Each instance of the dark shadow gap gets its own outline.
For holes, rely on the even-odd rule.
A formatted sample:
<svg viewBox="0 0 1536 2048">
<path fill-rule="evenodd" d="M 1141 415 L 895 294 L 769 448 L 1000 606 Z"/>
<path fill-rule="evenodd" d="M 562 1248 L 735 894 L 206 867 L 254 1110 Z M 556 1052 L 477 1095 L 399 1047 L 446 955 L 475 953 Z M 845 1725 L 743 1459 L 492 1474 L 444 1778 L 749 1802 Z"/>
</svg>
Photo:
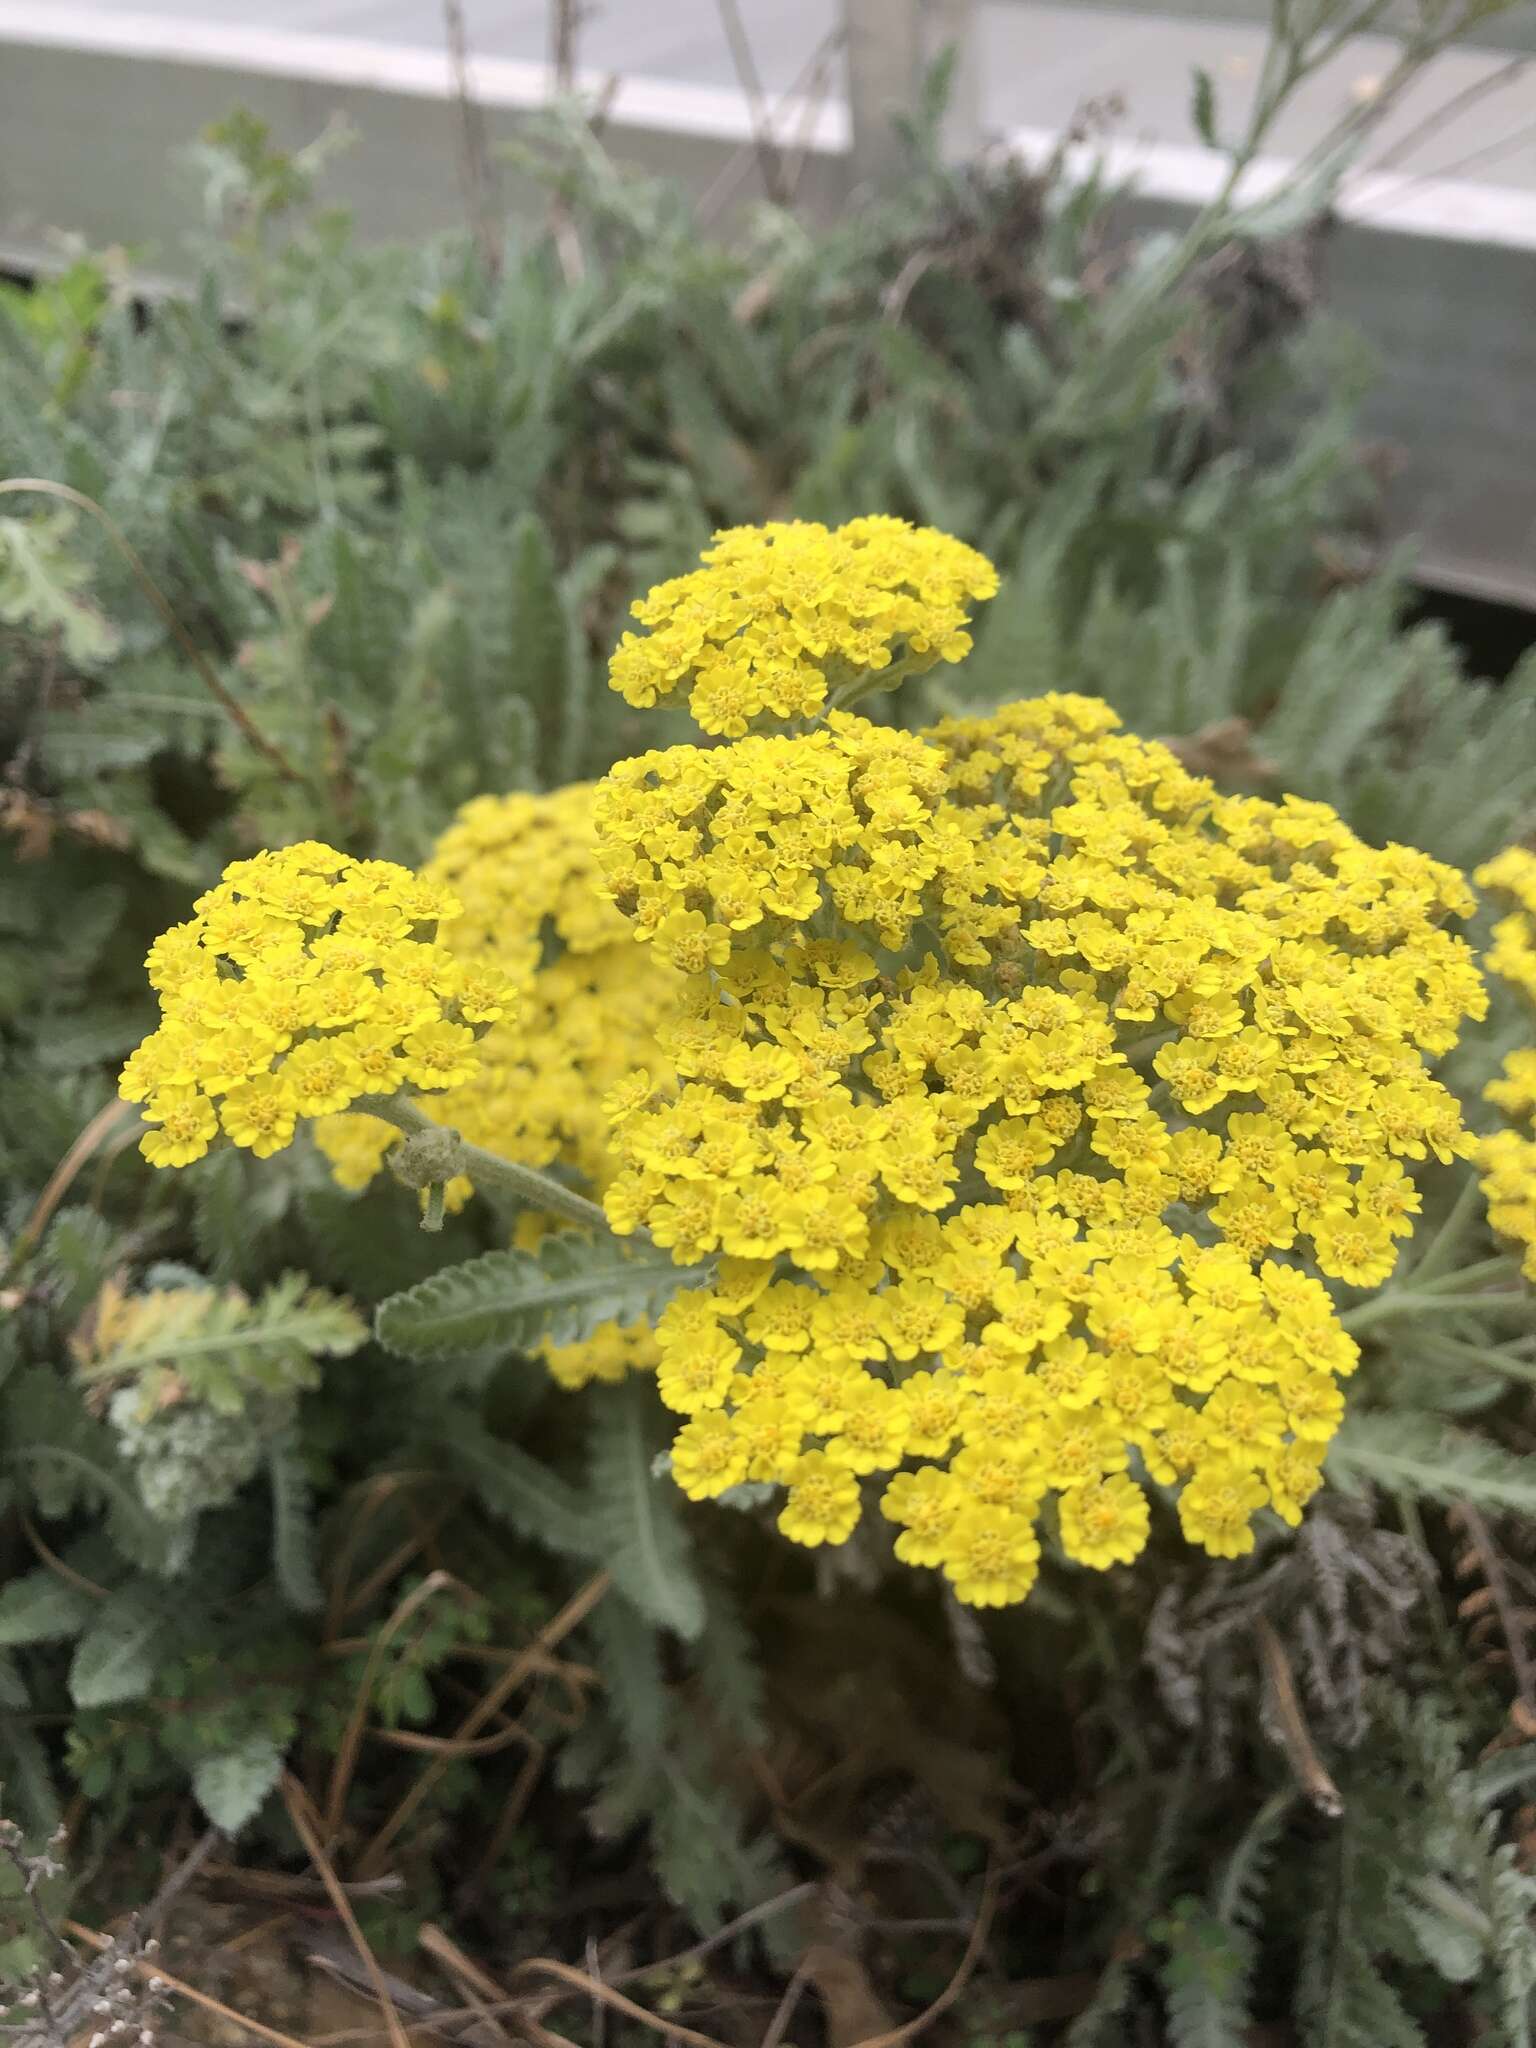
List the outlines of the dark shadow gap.
<svg viewBox="0 0 1536 2048">
<path fill-rule="evenodd" d="M 1511 602 L 1487 599 L 1420 584 L 1410 602 L 1404 618 L 1409 625 L 1432 619 L 1441 623 L 1460 652 L 1470 675 L 1502 683 L 1536 643 L 1536 611 Z"/>
</svg>

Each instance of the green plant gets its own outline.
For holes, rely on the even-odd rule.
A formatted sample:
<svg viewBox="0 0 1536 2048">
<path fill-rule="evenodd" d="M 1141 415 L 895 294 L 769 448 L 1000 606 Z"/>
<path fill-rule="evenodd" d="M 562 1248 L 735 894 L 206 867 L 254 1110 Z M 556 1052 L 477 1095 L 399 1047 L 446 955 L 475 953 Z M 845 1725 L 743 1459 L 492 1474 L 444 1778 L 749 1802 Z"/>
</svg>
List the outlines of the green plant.
<svg viewBox="0 0 1536 2048">
<path fill-rule="evenodd" d="M 574 909 L 591 891 L 573 784 L 683 730 L 599 687 L 634 595 L 689 566 L 719 526 L 889 514 L 944 527 L 1000 567 L 973 649 L 865 708 L 909 731 L 1054 689 L 1099 697 L 1229 791 L 1321 798 L 1370 844 L 1398 837 L 1466 870 L 1532 828 L 1536 667 L 1496 689 L 1467 677 L 1440 627 L 1403 625 L 1409 562 L 1379 554 L 1353 409 L 1367 366 L 1313 305 L 1310 228 L 1365 117 L 1267 213 L 1245 206 L 1241 174 L 1290 89 L 1368 5 L 1290 6 L 1227 192 L 1180 238 L 1127 240 L 1104 182 L 941 163 L 920 126 L 906 186 L 827 229 L 772 211 L 713 246 L 678 193 L 616 174 L 590 133 L 561 115 L 537 139 L 580 276 L 538 226 L 511 237 L 497 278 L 465 238 L 366 250 L 317 200 L 333 143 L 287 157 L 245 116 L 204 137 L 209 213 L 186 296 L 140 307 L 122 258 L 76 251 L 62 276 L 0 303 L 0 1055 L 0 1769 L 9 1808 L 43 1841 L 74 1791 L 80 1859 L 92 1871 L 196 1798 L 250 1859 L 295 1876 L 307 1800 L 375 1943 L 403 1947 L 433 1917 L 506 1972 L 557 1955 L 713 2030 L 713 2008 L 746 1997 L 752 2039 L 797 1981 L 844 2017 L 936 1985 L 977 2039 L 1224 2041 L 1273 2022 L 1307 2043 L 1526 2037 L 1530 1996 L 1528 1793 L 1531 1311 L 1462 1163 L 1414 1168 L 1425 1213 L 1395 1282 L 1340 1309 L 1365 1356 L 1323 1499 L 1294 1537 L 1267 1521 L 1252 1558 L 1198 1565 L 1159 1523 L 1142 1566 L 1085 1574 L 1048 1531 L 1028 1619 L 976 1619 L 887 1573 L 877 1535 L 811 1561 L 765 1543 L 758 1485 L 689 1511 L 666 1481 L 647 1321 L 696 1277 L 648 1247 L 613 1255 L 519 1211 L 511 1178 L 421 1233 L 412 1196 L 325 1130 L 263 1161 L 226 1149 L 170 1176 L 139 1163 L 113 1073 L 154 1022 L 141 960 L 233 859 L 303 837 L 416 865 L 470 798 L 515 791 L 550 827 L 475 943 L 516 942 L 548 1057 L 500 1063 L 458 1150 L 413 1160 L 428 1187 L 469 1169 L 515 1103 L 514 1166 L 584 1222 L 610 1174 L 601 1123 L 570 1104 L 607 1091 L 663 1000 Z M 1440 1069 L 1472 1119 L 1504 1047 L 1496 1021 Z M 1468 1617 L 1446 1600 L 1461 1502 L 1485 1516 Z M 1467 9 L 1414 9 L 1399 87 Z M 1230 129 L 1209 85 L 1196 109 L 1218 139 Z"/>
</svg>

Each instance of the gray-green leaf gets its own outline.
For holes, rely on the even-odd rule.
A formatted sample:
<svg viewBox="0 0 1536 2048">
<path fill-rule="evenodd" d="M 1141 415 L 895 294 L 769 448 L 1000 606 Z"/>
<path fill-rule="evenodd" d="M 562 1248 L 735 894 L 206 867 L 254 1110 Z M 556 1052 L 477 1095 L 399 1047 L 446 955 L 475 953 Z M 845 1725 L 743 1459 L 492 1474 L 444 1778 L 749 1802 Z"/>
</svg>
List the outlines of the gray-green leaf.
<svg viewBox="0 0 1536 2048">
<path fill-rule="evenodd" d="M 0 1588 L 0 1646 L 11 1647 L 65 1639 L 78 1634 L 95 1610 L 91 1599 L 51 1571 L 40 1567 Z"/>
<path fill-rule="evenodd" d="M 77 1707 L 88 1708 L 124 1703 L 142 1698 L 151 1686 L 155 1667 L 154 1653 L 161 1620 L 152 1604 L 131 1593 L 115 1596 L 100 1611 L 77 1645 L 69 1673 L 69 1691 Z"/>
<path fill-rule="evenodd" d="M 375 1327 L 380 1341 L 400 1355 L 421 1360 L 494 1346 L 527 1351 L 544 1342 L 563 1345 L 581 1341 L 608 1320 L 627 1323 L 655 1316 L 674 1293 L 703 1279 L 707 1268 L 675 1266 L 666 1253 L 652 1248 L 631 1252 L 573 1234 L 549 1238 L 536 1253 L 496 1251 L 441 1272 L 381 1303 Z"/>
<path fill-rule="evenodd" d="M 200 1761 L 193 1771 L 193 1790 L 209 1821 L 227 1833 L 234 1834 L 254 1816 L 278 1780 L 283 1767 L 283 1750 L 270 1737 L 253 1733 L 235 1749 Z"/>
<path fill-rule="evenodd" d="M 654 1442 L 647 1425 L 655 1397 L 645 1382 L 633 1378 L 595 1404 L 592 1443 L 592 1513 L 603 1539 L 603 1555 L 619 1588 L 648 1618 L 690 1640 L 700 1636 L 706 1617 L 705 1595 L 695 1570 L 679 1492 L 670 1480 L 653 1475 Z"/>
</svg>

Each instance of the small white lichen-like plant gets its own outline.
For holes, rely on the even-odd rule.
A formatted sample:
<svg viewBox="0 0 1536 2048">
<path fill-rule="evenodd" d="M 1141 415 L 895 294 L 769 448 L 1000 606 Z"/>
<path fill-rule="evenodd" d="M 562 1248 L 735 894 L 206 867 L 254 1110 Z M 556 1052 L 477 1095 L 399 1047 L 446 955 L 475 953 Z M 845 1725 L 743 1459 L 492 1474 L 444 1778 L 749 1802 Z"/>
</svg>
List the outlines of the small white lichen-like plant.
<svg viewBox="0 0 1536 2048">
<path fill-rule="evenodd" d="M 470 805 L 420 884 L 384 883 L 387 960 L 350 958 L 352 1013 L 301 1009 L 260 1090 L 290 1113 L 343 1110 L 384 1121 L 320 1129 L 339 1170 L 366 1179 L 396 1128 L 411 1134 L 390 1158 L 415 1185 L 521 1195 L 546 1212 L 606 1229 L 680 1269 L 652 1340 L 617 1330 L 553 1356 L 570 1382 L 655 1364 L 661 1398 L 679 1417 L 669 1470 L 696 1500 L 755 1481 L 780 1495 L 779 1528 L 803 1545 L 843 1544 L 871 1513 L 905 1564 L 940 1571 L 963 1602 L 1011 1605 L 1030 1592 L 1047 1523 L 1070 1558 L 1099 1569 L 1135 1557 L 1148 1538 L 1151 1488 L 1171 1491 L 1187 1539 L 1219 1557 L 1245 1553 L 1264 1509 L 1295 1523 L 1315 1487 L 1357 1355 L 1331 1287 L 1380 1288 L 1420 1207 L 1413 1166 L 1472 1152 L 1456 1100 L 1428 1071 L 1486 999 L 1470 946 L 1448 926 L 1474 907 L 1463 876 L 1410 847 L 1364 845 L 1326 805 L 1223 795 L 1091 699 L 1053 694 L 911 734 L 851 710 L 872 689 L 968 652 L 968 611 L 997 587 L 989 563 L 949 536 L 869 518 L 835 531 L 796 523 L 723 535 L 697 571 L 650 592 L 614 659 L 613 684 L 638 705 L 686 696 L 714 746 L 678 745 L 621 763 L 595 793 Z M 363 880 L 334 855 L 323 918 L 260 903 L 260 946 L 215 917 L 176 942 L 176 970 L 213 1020 L 157 1084 L 204 1103 L 184 1139 L 154 1093 L 152 1157 L 207 1142 L 216 1119 L 240 1143 L 249 1083 L 211 1050 L 275 963 L 324 956 Z M 435 963 L 403 1006 L 398 961 L 415 947 Z M 551 803 L 574 852 L 546 881 Z M 345 1102 L 306 1079 L 327 1058 L 350 1079 Z M 559 1074 L 543 1105 L 518 1080 Z M 602 1199 L 602 1211 L 558 1175 L 575 1170 Z M 401 1086 L 438 1088 L 429 1115 Z M 379 1066 L 358 1082 L 361 1042 Z"/>
</svg>

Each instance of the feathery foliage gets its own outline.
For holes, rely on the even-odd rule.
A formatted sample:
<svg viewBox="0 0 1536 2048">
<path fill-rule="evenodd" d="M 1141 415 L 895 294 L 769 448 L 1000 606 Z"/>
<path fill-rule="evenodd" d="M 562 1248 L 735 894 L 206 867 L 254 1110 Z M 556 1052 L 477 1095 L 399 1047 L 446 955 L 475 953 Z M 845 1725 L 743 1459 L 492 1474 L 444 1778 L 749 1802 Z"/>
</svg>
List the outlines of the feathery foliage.
<svg viewBox="0 0 1536 2048">
<path fill-rule="evenodd" d="M 463 1265 L 447 1268 L 379 1305 L 377 1331 L 380 1341 L 401 1355 L 419 1359 L 492 1347 L 530 1351 L 543 1341 L 563 1346 L 586 1338 L 603 1323 L 654 1317 L 672 1294 L 698 1276 L 674 1266 L 664 1253 L 595 1245 L 579 1234 L 548 1238 L 537 1253 L 491 1252 Z"/>
</svg>

